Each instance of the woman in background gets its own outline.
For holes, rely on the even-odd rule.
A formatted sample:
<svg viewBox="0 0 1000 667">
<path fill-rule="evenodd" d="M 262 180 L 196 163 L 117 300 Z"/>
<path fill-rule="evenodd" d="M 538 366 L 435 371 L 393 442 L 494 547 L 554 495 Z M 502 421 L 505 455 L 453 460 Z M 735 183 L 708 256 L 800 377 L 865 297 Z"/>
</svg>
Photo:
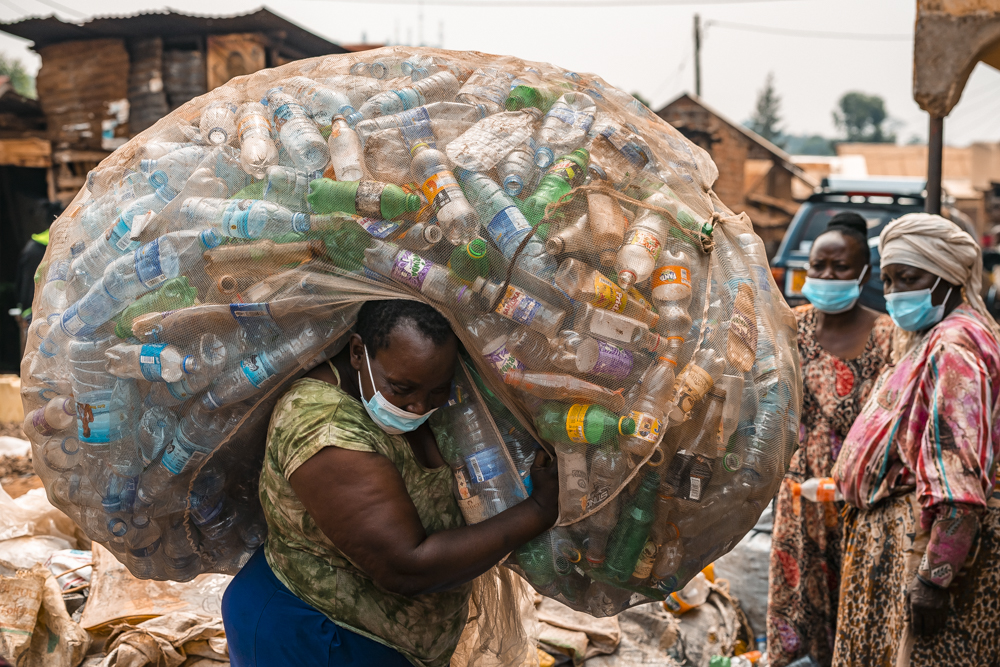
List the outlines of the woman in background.
<svg viewBox="0 0 1000 667">
<path fill-rule="evenodd" d="M 767 623 L 767 644 L 772 666 L 782 667 L 807 654 L 823 666 L 829 665 L 833 654 L 841 556 L 841 524 L 838 507 L 831 503 L 801 503 L 801 513 L 795 514 L 790 482 L 802 483 L 808 479 L 828 477 L 843 441 L 868 396 L 874 380 L 889 359 L 892 331 L 891 318 L 859 305 L 860 288 L 870 277 L 869 252 L 866 221 L 856 213 L 847 212 L 836 215 L 812 245 L 804 294 L 812 303 L 795 309 L 798 326 L 798 346 L 803 372 L 803 403 L 800 447 L 792 459 L 786 480 L 778 494 L 771 555 Z"/>
</svg>

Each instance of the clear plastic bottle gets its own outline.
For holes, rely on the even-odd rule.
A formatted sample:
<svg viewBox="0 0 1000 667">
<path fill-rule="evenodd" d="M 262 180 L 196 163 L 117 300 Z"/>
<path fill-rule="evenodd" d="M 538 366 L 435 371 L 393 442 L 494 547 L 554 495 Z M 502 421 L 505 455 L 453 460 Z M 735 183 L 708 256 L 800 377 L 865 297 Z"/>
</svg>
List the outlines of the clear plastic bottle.
<svg viewBox="0 0 1000 667">
<path fill-rule="evenodd" d="M 112 192 L 99 198 L 93 198 L 87 201 L 79 214 L 78 220 L 87 238 L 88 242 L 99 238 L 115 220 L 119 214 L 118 205 L 119 201 Z"/>
<path fill-rule="evenodd" d="M 223 406 L 240 401 L 254 394 L 278 376 L 291 368 L 311 351 L 317 349 L 324 341 L 319 328 L 307 323 L 297 334 L 289 333 L 287 338 L 276 347 L 245 356 L 237 367 L 216 379 L 211 389 L 205 393 L 197 404 L 207 411 L 217 410 Z"/>
<path fill-rule="evenodd" d="M 618 284 L 625 288 L 646 280 L 652 273 L 669 233 L 670 222 L 657 213 L 648 209 L 641 209 L 626 233 L 623 246 L 619 249 L 613 268 L 618 274 Z M 666 198 L 657 192 L 644 201 L 652 205 L 664 206 Z"/>
<path fill-rule="evenodd" d="M 65 259 L 52 261 L 45 274 L 45 280 L 41 287 L 41 304 L 42 310 L 46 315 L 63 312 L 68 306 L 68 300 L 66 292 L 66 286 L 70 268 L 70 259 Z"/>
<path fill-rule="evenodd" d="M 339 181 L 359 181 L 366 177 L 366 171 L 364 164 L 361 141 L 358 135 L 350 126 L 347 120 L 341 115 L 335 115 L 331 121 L 331 131 L 328 141 L 328 145 L 335 177 Z"/>
<path fill-rule="evenodd" d="M 329 162 L 330 156 L 326 142 L 316 125 L 296 99 L 279 88 L 273 88 L 267 92 L 268 108 L 283 148 L 289 155 L 292 161 L 299 170 L 310 173 L 324 169 Z"/>
<path fill-rule="evenodd" d="M 224 491 L 225 476 L 222 471 L 211 468 L 201 471 L 194 483 L 190 498 L 191 516 L 194 524 L 201 536 L 203 547 L 218 561 L 232 555 L 234 551 L 242 547 L 242 542 L 236 529 L 239 517 L 231 500 Z"/>
<path fill-rule="evenodd" d="M 29 435 L 34 434 L 43 438 L 51 437 L 72 427 L 76 422 L 76 406 L 72 397 L 66 396 L 57 396 L 43 406 L 32 411 L 25 417 L 22 430 Z"/>
<path fill-rule="evenodd" d="M 609 501 L 629 472 L 629 468 L 625 456 L 615 449 L 602 447 L 595 451 L 591 460 L 585 511 L 591 511 L 602 503 L 608 502 L 600 511 L 586 519 L 587 541 L 586 557 L 591 566 L 598 566 L 605 561 L 607 543 L 612 531 L 619 520 L 620 494 Z"/>
<path fill-rule="evenodd" d="M 432 300 L 447 304 L 468 303 L 473 294 L 466 285 L 446 267 L 427 260 L 411 251 L 402 249 L 391 243 L 380 242 L 364 251 L 365 257 L 365 267 L 396 282 L 407 286 L 422 293 Z"/>
<path fill-rule="evenodd" d="M 139 579 L 149 579 L 155 576 L 159 567 L 158 554 L 161 544 L 161 530 L 159 525 L 144 514 L 137 514 L 132 516 L 125 535 L 126 553 L 125 563 L 131 573 Z"/>
<path fill-rule="evenodd" d="M 498 373 L 499 377 L 503 378 L 512 369 L 524 369 L 524 365 L 514 356 L 508 348 L 507 341 L 513 327 L 509 321 L 505 320 L 495 313 L 488 313 L 469 322 L 466 328 L 473 340 L 476 351 L 481 354 L 486 363 Z"/>
<path fill-rule="evenodd" d="M 500 295 L 501 285 L 487 281 L 480 292 L 488 304 L 496 303 L 495 312 L 512 321 L 529 327 L 549 338 L 554 338 L 560 329 L 567 315 L 565 311 L 554 307 L 513 284 L 508 285 L 504 293 Z"/>
<path fill-rule="evenodd" d="M 576 353 L 576 368 L 578 372 L 609 377 L 628 385 L 627 379 L 632 377 L 638 365 L 632 352 L 624 348 L 585 336 Z"/>
<path fill-rule="evenodd" d="M 159 171 L 164 173 L 170 186 L 178 191 L 182 190 L 186 182 L 200 165 L 211 157 L 212 149 L 202 146 L 185 144 L 184 147 L 171 151 L 156 159 L 144 159 L 140 161 L 140 171 L 149 176 L 151 185 L 155 188 L 161 187 L 159 183 L 153 180 L 153 176 Z"/>
<path fill-rule="evenodd" d="M 253 239 L 260 237 L 268 226 L 275 230 L 276 235 L 289 232 L 304 232 L 310 229 L 309 216 L 303 213 L 293 212 L 284 207 L 269 201 L 242 199 L 223 199 L 203 197 L 192 197 L 185 200 L 180 209 L 180 214 L 184 216 L 189 227 L 208 227 L 221 236 L 236 238 Z"/>
<path fill-rule="evenodd" d="M 622 314 L 642 322 L 648 326 L 654 325 L 660 317 L 633 299 L 621 288 L 598 271 L 573 257 L 562 262 L 554 277 L 554 283 L 574 301 L 584 301 L 596 307 Z"/>
<path fill-rule="evenodd" d="M 247 102 L 240 107 L 237 114 L 237 130 L 240 146 L 240 162 L 244 171 L 258 179 L 263 178 L 268 167 L 274 166 L 278 160 L 278 151 L 271 134 L 271 126 L 266 107 L 259 102 Z"/>
<path fill-rule="evenodd" d="M 672 593 L 663 604 L 665 608 L 676 615 L 680 615 L 707 602 L 711 589 L 709 582 L 703 573 L 699 572 L 682 590 Z"/>
<path fill-rule="evenodd" d="M 221 145 L 229 143 L 236 138 L 236 105 L 228 102 L 217 101 L 209 104 L 202 110 L 199 126 L 201 133 L 202 139 L 211 145 Z"/>
<path fill-rule="evenodd" d="M 678 378 L 675 394 L 675 402 L 671 409 L 670 414 L 671 421 L 675 423 L 681 422 L 694 406 L 705 396 L 715 383 L 721 378 L 726 365 L 726 358 L 710 346 L 706 346 L 696 352 L 691 362 L 687 365 Z"/>
<path fill-rule="evenodd" d="M 587 146 L 592 155 L 591 170 L 598 170 L 603 179 L 610 181 L 615 187 L 622 188 L 630 183 L 652 161 L 649 147 L 636 135 L 608 118 L 599 118 L 592 129 Z"/>
<path fill-rule="evenodd" d="M 480 106 L 448 101 L 443 101 L 424 105 L 398 113 L 364 120 L 358 123 L 355 129 L 363 143 L 373 134 L 384 129 L 402 128 L 421 125 L 431 125 L 431 120 L 438 120 L 475 123 L 486 116 L 485 109 Z"/>
<path fill-rule="evenodd" d="M 486 232 L 507 259 L 512 259 L 523 240 L 531 231 L 531 226 L 512 198 L 487 175 L 457 168 L 455 172 L 461 187 L 481 219 L 490 221 L 486 224 Z M 517 265 L 527 272 L 542 278 L 548 278 L 555 273 L 556 263 L 543 252 L 543 245 L 540 238 L 533 238 L 526 244 L 518 258 Z"/>
<path fill-rule="evenodd" d="M 601 308 L 597 308 L 590 304 L 577 302 L 575 322 L 578 329 L 582 332 L 613 343 L 640 348 L 652 353 L 663 354 L 669 350 L 667 340 L 658 334 L 651 331 L 645 323 L 616 312 Z"/>
<path fill-rule="evenodd" d="M 200 573 L 200 558 L 188 536 L 185 517 L 183 512 L 176 512 L 158 519 L 162 531 L 161 544 L 161 550 L 164 566 L 164 573 L 170 580 L 182 582 L 189 581 Z"/>
<path fill-rule="evenodd" d="M 139 421 L 136 433 L 136 438 L 145 468 L 158 459 L 174 435 L 177 425 L 177 417 L 174 411 L 162 406 L 154 406 L 145 412 Z"/>
<path fill-rule="evenodd" d="M 458 80 L 452 72 L 445 70 L 432 75 L 415 82 L 411 85 L 400 89 L 386 91 L 368 99 L 358 111 L 365 119 L 395 114 L 432 102 L 445 101 L 453 101 L 460 85 Z"/>
<path fill-rule="evenodd" d="M 506 193 L 511 196 L 517 196 L 530 187 L 541 174 L 534 162 L 534 156 L 537 146 L 531 137 L 526 142 L 515 148 L 504 157 L 497 166 L 498 177 Z"/>
<path fill-rule="evenodd" d="M 521 111 L 497 113 L 480 121 L 456 139 L 450 142 L 445 151 L 455 165 L 473 171 L 486 172 L 493 168 L 507 155 L 530 138 L 534 127 L 541 115 L 537 109 L 529 108 Z"/>
<path fill-rule="evenodd" d="M 186 354 L 175 346 L 167 344 L 150 344 L 134 345 L 125 343 L 110 347 L 106 353 L 108 360 L 108 372 L 118 377 L 144 379 L 153 382 L 176 382 L 186 375 L 192 374 L 200 370 L 199 360 L 193 355 Z"/>
<path fill-rule="evenodd" d="M 513 75 L 493 67 L 477 68 L 464 83 L 456 96 L 457 101 L 469 104 L 482 104 L 486 109 L 488 114 L 495 114 L 505 108 L 505 103 L 510 93 Z"/>
<path fill-rule="evenodd" d="M 343 93 L 332 89 L 306 77 L 296 76 L 282 80 L 281 84 L 282 90 L 296 98 L 320 128 L 330 127 L 333 117 L 340 115 L 344 117 L 346 121 L 351 127 L 363 118 L 354 108 L 347 96 Z"/>
<path fill-rule="evenodd" d="M 674 389 L 676 361 L 669 357 L 660 357 L 657 362 L 649 366 L 638 385 L 638 392 L 630 408 L 630 415 L 636 424 L 636 433 L 622 440 L 620 445 L 623 450 L 638 458 L 646 457 L 658 443 L 667 425 L 667 412 Z"/>
<path fill-rule="evenodd" d="M 302 212 L 310 212 L 310 207 L 306 199 L 309 192 L 309 185 L 315 175 L 306 174 L 288 166 L 274 165 L 265 169 L 265 176 L 266 182 L 262 196 L 263 200 L 270 201 L 293 211 Z"/>
<path fill-rule="evenodd" d="M 438 223 L 447 239 L 454 245 L 466 244 L 478 236 L 479 220 L 474 209 L 467 200 L 448 165 L 448 160 L 444 153 L 424 143 L 419 143 L 412 147 L 411 173 L 415 181 L 419 184 L 426 198 L 432 205 L 437 217 Z"/>
<path fill-rule="evenodd" d="M 811 478 L 802 483 L 792 482 L 790 484 L 793 500 L 793 511 L 796 516 L 801 515 L 801 499 L 804 498 L 812 502 L 838 502 L 844 499 L 833 478 Z"/>
<path fill-rule="evenodd" d="M 537 147 L 534 158 L 535 163 L 540 169 L 545 169 L 552 165 L 557 156 L 567 154 L 581 146 L 594 121 L 596 106 L 592 98 L 585 94 L 572 92 L 563 95 L 547 112 L 540 128 L 535 135 Z"/>
</svg>

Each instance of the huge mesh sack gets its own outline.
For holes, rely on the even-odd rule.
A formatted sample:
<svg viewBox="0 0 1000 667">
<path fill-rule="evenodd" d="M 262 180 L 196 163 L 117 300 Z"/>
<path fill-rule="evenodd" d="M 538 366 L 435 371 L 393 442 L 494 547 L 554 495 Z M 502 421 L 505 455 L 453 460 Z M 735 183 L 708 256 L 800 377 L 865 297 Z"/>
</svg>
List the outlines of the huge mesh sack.
<svg viewBox="0 0 1000 667">
<path fill-rule="evenodd" d="M 452 398 L 431 420 L 442 454 L 454 470 L 456 495 L 468 523 L 487 520 L 530 494 L 528 469 L 539 446 L 558 456 L 561 479 L 559 525 L 513 553 L 507 562 L 544 594 L 601 617 L 667 595 L 740 540 L 773 496 L 796 445 L 801 396 L 793 317 L 771 279 L 763 249 L 745 215 L 733 215 L 710 190 L 718 172 L 706 154 L 632 98 L 595 77 L 510 57 L 398 47 L 358 54 L 309 59 L 239 78 L 179 108 L 105 159 L 52 229 L 22 371 L 26 424 L 38 471 L 52 500 L 140 577 L 185 580 L 203 572 L 235 573 L 266 536 L 256 488 L 271 408 L 291 381 L 344 346 L 362 301 L 405 297 L 429 302 L 445 314 L 465 346 Z"/>
</svg>

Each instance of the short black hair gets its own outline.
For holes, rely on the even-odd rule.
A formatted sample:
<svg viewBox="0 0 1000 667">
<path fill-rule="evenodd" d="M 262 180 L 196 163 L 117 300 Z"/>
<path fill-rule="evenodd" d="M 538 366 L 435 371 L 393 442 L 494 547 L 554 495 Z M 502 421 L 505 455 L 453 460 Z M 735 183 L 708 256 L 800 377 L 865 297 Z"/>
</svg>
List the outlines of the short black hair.
<svg viewBox="0 0 1000 667">
<path fill-rule="evenodd" d="M 404 321 L 412 322 L 419 332 L 428 338 L 436 345 L 443 345 L 455 336 L 446 318 L 431 306 L 419 301 L 403 299 L 399 300 L 378 300 L 365 302 L 359 311 L 355 330 L 372 352 L 389 347 L 391 332 Z"/>
</svg>

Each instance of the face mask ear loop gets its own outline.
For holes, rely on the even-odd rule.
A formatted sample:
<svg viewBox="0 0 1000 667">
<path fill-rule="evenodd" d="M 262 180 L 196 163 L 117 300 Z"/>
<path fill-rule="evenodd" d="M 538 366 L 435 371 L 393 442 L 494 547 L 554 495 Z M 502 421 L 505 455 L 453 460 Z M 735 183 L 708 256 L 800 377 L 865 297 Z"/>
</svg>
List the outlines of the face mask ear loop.
<svg viewBox="0 0 1000 667">
<path fill-rule="evenodd" d="M 859 278 L 855 281 L 860 287 L 862 281 L 869 269 L 870 265 L 866 264 L 862 272 L 859 276 Z"/>
<path fill-rule="evenodd" d="M 373 398 L 377 392 L 374 384 L 374 380 L 371 369 L 370 358 L 368 354 L 366 345 L 363 345 L 366 359 L 366 363 L 369 373 L 370 380 L 373 388 Z M 360 371 L 358 371 L 359 389 L 362 401 L 365 402 L 372 399 L 365 399 L 363 391 L 363 385 Z"/>
</svg>

